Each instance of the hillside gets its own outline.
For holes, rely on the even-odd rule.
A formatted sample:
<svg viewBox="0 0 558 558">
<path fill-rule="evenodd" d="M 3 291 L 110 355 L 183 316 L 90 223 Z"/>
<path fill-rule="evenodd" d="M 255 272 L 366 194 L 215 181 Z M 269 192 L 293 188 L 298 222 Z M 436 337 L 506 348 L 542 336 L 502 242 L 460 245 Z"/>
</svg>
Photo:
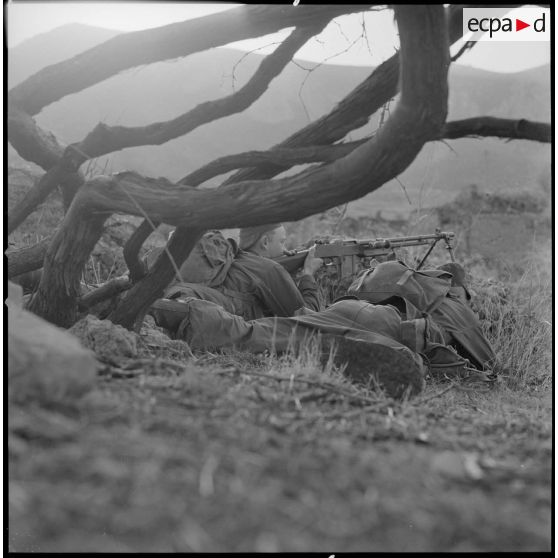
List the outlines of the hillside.
<svg viewBox="0 0 558 558">
<path fill-rule="evenodd" d="M 10 49 L 8 59 L 8 89 L 13 87 L 42 68 L 56 63 L 73 56 L 111 38 L 120 32 L 117 31 L 81 24 L 74 23 L 65 25 L 48 32 L 37 35 Z"/>
<path fill-rule="evenodd" d="M 174 181 L 217 157 L 253 149 L 266 149 L 279 142 L 302 126 L 326 113 L 370 73 L 368 68 L 325 64 L 309 74 L 299 66 L 312 68 L 315 64 L 300 60 L 285 69 L 264 95 L 245 112 L 209 124 L 188 135 L 159 146 L 148 146 L 124 150 L 96 161 L 89 172 L 97 172 L 133 169 L 150 176 L 164 176 Z M 172 118 L 207 100 L 220 98 L 241 87 L 261 61 L 262 56 L 220 47 L 185 58 L 132 69 L 46 107 L 37 117 L 39 124 L 53 131 L 64 142 L 80 141 L 100 120 L 109 124 L 140 125 Z M 400 177 L 349 207 L 349 213 L 356 216 L 378 212 L 406 214 L 411 210 L 447 202 L 462 188 L 474 183 L 482 189 L 493 192 L 512 191 L 535 187 L 549 175 L 551 147 L 531 142 L 506 142 L 496 139 L 463 139 L 427 145 L 417 159 Z M 455 65 L 450 72 L 450 119 L 482 115 L 550 120 L 550 70 L 548 66 L 514 74 L 501 74 Z M 50 50 L 36 37 L 10 51 L 10 59 L 21 60 L 20 49 Z M 73 29 L 66 26 L 43 36 L 43 41 L 58 41 Z M 352 134 L 353 139 L 369 133 L 377 127 L 377 118 L 373 118 L 369 126 Z M 220 183 L 220 177 L 209 185 Z"/>
</svg>

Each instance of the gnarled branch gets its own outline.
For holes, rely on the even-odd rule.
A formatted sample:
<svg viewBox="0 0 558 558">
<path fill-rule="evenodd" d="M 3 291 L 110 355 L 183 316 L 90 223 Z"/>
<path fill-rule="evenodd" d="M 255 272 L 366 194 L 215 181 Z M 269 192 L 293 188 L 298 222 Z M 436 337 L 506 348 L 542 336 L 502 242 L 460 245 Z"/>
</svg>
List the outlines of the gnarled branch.
<svg viewBox="0 0 558 558">
<path fill-rule="evenodd" d="M 164 288 L 170 283 L 175 276 L 176 271 L 175 267 L 179 268 L 186 259 L 204 232 L 202 229 L 195 229 L 185 226 L 177 227 L 169 242 L 166 250 L 162 252 L 151 269 L 149 269 L 146 276 L 132 287 L 124 300 L 108 317 L 112 322 L 131 328 L 142 320 L 147 310 L 155 300 L 163 295 Z"/>
<path fill-rule="evenodd" d="M 265 164 L 279 165 L 287 167 L 315 162 L 331 162 L 346 155 L 364 143 L 367 139 L 328 146 L 312 146 L 294 149 L 282 148 L 277 148 L 265 151 L 250 151 L 219 158 L 189 174 L 180 180 L 178 184 L 197 186 L 214 177 L 235 169 Z"/>
<path fill-rule="evenodd" d="M 311 25 L 320 17 L 332 18 L 344 14 L 365 11 L 369 6 L 339 4 L 318 6 L 302 5 L 295 8 L 291 5 L 258 5 L 244 6 L 226 11 L 157 28 L 121 34 L 68 60 L 46 67 L 9 91 L 9 101 L 30 115 L 34 115 L 47 105 L 65 96 L 82 90 L 128 68 L 181 57 L 233 42 L 265 35 L 288 27 Z"/>
<path fill-rule="evenodd" d="M 279 75 L 298 50 L 313 36 L 320 33 L 330 19 L 320 19 L 311 27 L 296 28 L 277 48 L 274 52 L 264 58 L 257 70 L 248 82 L 236 92 L 223 98 L 202 103 L 188 112 L 168 121 L 154 123 L 139 127 L 108 126 L 101 123 L 80 143 L 79 149 L 90 158 L 96 157 L 122 149 L 142 145 L 159 145 L 188 133 L 206 123 L 243 111 L 256 101 L 266 90 L 273 79 Z"/>
<path fill-rule="evenodd" d="M 131 281 L 135 283 L 146 275 L 147 269 L 139 259 L 139 252 L 144 242 L 158 226 L 160 222 L 154 222 L 144 219 L 128 239 L 123 249 L 123 256 L 128 268 Z"/>
<path fill-rule="evenodd" d="M 360 197 L 401 173 L 414 159 L 426 141 L 439 135 L 447 114 L 447 75 L 449 56 L 443 6 L 396 6 L 395 10 L 400 29 L 401 43 L 402 83 L 399 103 L 387 122 L 375 136 L 347 155 L 333 163 L 305 171 L 295 176 L 273 181 L 250 181 L 216 189 L 201 190 L 181 187 L 157 189 L 158 182 L 130 173 L 94 178 L 81 188 L 48 251 L 42 280 L 29 306 L 32 310 L 58 325 L 69 325 L 75 316 L 76 296 L 75 284 L 86 259 L 82 253 L 74 254 L 78 245 L 90 251 L 100 235 L 100 215 L 116 211 L 138 214 L 140 207 L 154 220 L 187 227 L 192 231 L 252 225 L 298 219 Z M 136 310 L 150 305 L 159 293 L 148 289 L 146 278 L 128 292 L 126 309 L 110 318 L 119 323 L 130 324 L 131 311 L 123 315 L 129 308 Z M 174 271 L 172 267 L 168 270 L 163 270 L 171 281 Z"/>
<path fill-rule="evenodd" d="M 400 62 L 398 52 L 373 70 L 371 74 L 328 113 L 295 133 L 285 140 L 278 144 L 273 148 L 297 148 L 315 145 L 325 145 L 332 144 L 344 138 L 346 134 L 367 124 L 371 115 L 397 94 Z M 287 170 L 290 166 L 275 164 L 263 164 L 256 168 L 244 169 L 236 172 L 222 184 L 230 184 L 241 181 L 270 178 Z M 462 22 L 463 9 L 471 5 L 450 5 L 447 11 L 448 32 L 450 45 L 463 36 Z"/>
</svg>

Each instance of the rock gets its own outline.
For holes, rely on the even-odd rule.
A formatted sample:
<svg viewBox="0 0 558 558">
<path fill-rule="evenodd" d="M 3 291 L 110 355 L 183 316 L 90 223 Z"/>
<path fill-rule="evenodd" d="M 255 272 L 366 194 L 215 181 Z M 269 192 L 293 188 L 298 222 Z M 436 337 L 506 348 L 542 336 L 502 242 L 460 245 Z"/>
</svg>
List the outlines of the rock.
<svg viewBox="0 0 558 558">
<path fill-rule="evenodd" d="M 20 285 L 16 284 L 11 281 L 8 281 L 8 296 L 6 300 L 6 303 L 9 309 L 12 306 L 21 308 L 23 300 L 23 289 Z"/>
<path fill-rule="evenodd" d="M 17 306 L 17 299 L 11 298 L 11 287 L 7 302 L 8 306 L 8 397 L 10 402 L 19 403 L 30 401 L 57 402 L 70 401 L 81 396 L 91 389 L 95 382 L 98 364 L 91 352 L 83 348 L 76 339 L 64 330 Z"/>
<path fill-rule="evenodd" d="M 88 315 L 69 328 L 69 332 L 76 336 L 84 346 L 94 351 L 98 358 L 104 362 L 111 364 L 118 365 L 124 360 L 136 357 L 138 353 L 137 346 L 137 335 L 121 326 L 115 324 L 108 320 L 101 320 L 92 315 Z"/>
</svg>

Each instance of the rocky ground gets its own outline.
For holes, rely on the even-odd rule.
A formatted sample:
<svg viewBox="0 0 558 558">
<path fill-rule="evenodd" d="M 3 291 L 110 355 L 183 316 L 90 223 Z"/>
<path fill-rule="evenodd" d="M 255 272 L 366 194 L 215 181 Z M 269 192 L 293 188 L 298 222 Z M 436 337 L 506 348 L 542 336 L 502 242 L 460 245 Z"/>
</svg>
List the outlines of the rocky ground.
<svg viewBox="0 0 558 558">
<path fill-rule="evenodd" d="M 85 396 L 55 401 L 33 400 L 8 406 L 9 551 L 62 552 L 156 551 L 209 552 L 319 551 L 549 551 L 551 542 L 552 406 L 550 375 L 543 373 L 524 378 L 516 389 L 505 375 L 490 390 L 477 385 L 429 380 L 425 391 L 414 399 L 399 402 L 351 384 L 333 367 L 322 372 L 311 356 L 274 358 L 240 353 L 191 355 L 183 342 L 166 340 L 156 329 L 144 329 L 139 337 L 103 352 L 95 344 L 119 337 L 111 330 L 108 336 L 95 329 L 86 330 L 78 324 L 76 330 L 85 345 L 96 350 L 100 362 L 93 387 Z"/>
</svg>

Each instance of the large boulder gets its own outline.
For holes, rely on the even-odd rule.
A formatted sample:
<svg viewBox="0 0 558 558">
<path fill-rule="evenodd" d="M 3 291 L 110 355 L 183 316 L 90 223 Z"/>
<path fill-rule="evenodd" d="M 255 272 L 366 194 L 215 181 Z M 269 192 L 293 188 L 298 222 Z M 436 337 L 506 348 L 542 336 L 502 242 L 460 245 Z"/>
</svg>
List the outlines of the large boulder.
<svg viewBox="0 0 558 558">
<path fill-rule="evenodd" d="M 10 402 L 19 403 L 27 401 L 66 402 L 78 398 L 91 389 L 95 382 L 98 364 L 92 352 L 82 347 L 77 339 L 64 330 L 21 308 L 22 294 L 21 287 L 9 282 L 6 303 L 8 307 L 8 397 Z"/>
</svg>

